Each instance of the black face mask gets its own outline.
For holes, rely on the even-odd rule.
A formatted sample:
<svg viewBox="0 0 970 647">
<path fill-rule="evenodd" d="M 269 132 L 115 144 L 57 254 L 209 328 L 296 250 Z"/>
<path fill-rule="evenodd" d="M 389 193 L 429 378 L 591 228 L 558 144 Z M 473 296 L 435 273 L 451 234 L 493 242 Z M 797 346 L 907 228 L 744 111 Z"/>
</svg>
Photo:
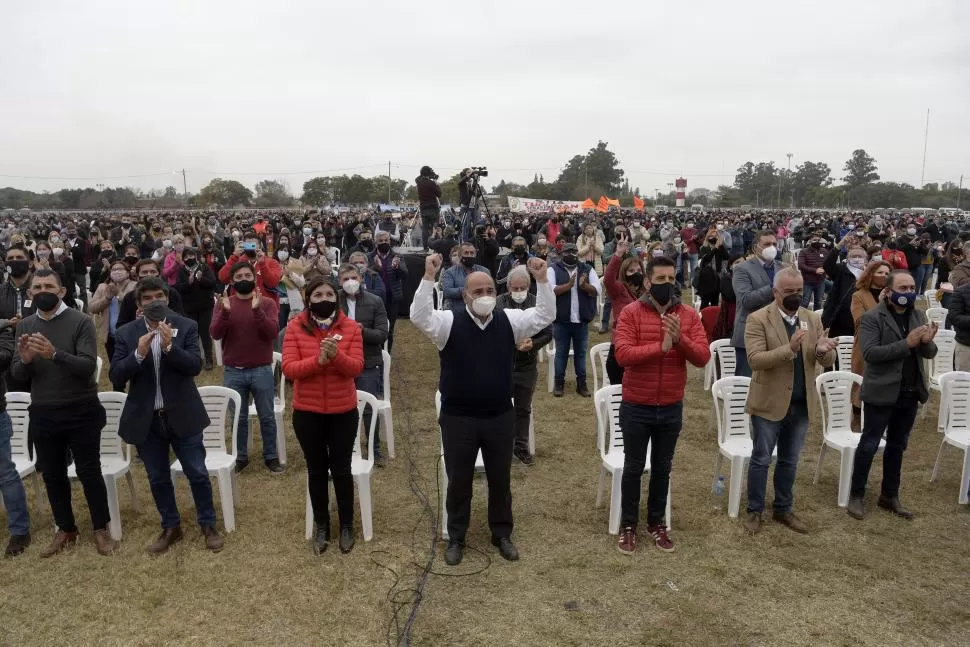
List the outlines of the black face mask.
<svg viewBox="0 0 970 647">
<path fill-rule="evenodd" d="M 526 248 L 521 246 L 517 246 L 512 250 L 515 255 L 520 257 L 525 255 L 526 253 Z"/>
<path fill-rule="evenodd" d="M 114 253 L 110 250 L 102 250 L 100 256 L 105 259 L 110 258 L 113 254 Z"/>
<path fill-rule="evenodd" d="M 7 265 L 10 271 L 11 276 L 17 278 L 21 278 L 25 276 L 29 269 L 29 261 L 25 260 L 12 260 L 7 262 Z"/>
<path fill-rule="evenodd" d="M 710 237 L 707 239 L 709 243 L 713 243 L 712 244 L 717 242 L 717 237 Z"/>
<path fill-rule="evenodd" d="M 234 287 L 237 293 L 241 295 L 247 295 L 253 292 L 255 288 L 255 281 L 249 280 L 242 280 L 234 283 Z"/>
<path fill-rule="evenodd" d="M 257 255 L 257 250 L 249 249 L 245 250 L 244 251 L 244 255 L 252 259 L 256 257 Z"/>
<path fill-rule="evenodd" d="M 361 240 L 360 243 L 361 248 L 366 249 L 371 249 L 373 246 L 373 242 L 370 240 Z"/>
<path fill-rule="evenodd" d="M 323 319 L 328 319 L 333 315 L 336 309 L 336 302 L 324 300 L 319 302 L 311 302 L 309 308 L 312 314 L 318 318 Z"/>
<path fill-rule="evenodd" d="M 35 295 L 33 301 L 38 311 L 47 312 L 53 311 L 61 300 L 56 294 L 48 292 L 42 292 Z"/>
<path fill-rule="evenodd" d="M 803 295 L 793 294 L 784 297 L 782 300 L 782 307 L 788 312 L 796 312 L 799 307 L 800 307 Z"/>
<path fill-rule="evenodd" d="M 564 264 L 571 267 L 576 265 L 578 260 L 577 255 L 573 254 L 563 254 L 562 259 Z"/>
<path fill-rule="evenodd" d="M 212 248 L 212 242 L 210 241 L 206 241 L 204 242 L 203 243 L 203 247 L 208 250 Z"/>
<path fill-rule="evenodd" d="M 462 257 L 461 260 L 462 264 L 467 268 L 471 268 L 475 265 L 475 261 L 476 261 L 475 257 Z"/>
<path fill-rule="evenodd" d="M 821 243 L 818 241 L 814 241 L 810 243 L 811 247 L 815 249 L 819 249 L 821 247 Z"/>
<path fill-rule="evenodd" d="M 642 272 L 638 272 L 631 275 L 627 275 L 626 279 L 629 283 L 637 286 L 641 286 L 643 282 L 643 276 Z"/>
<path fill-rule="evenodd" d="M 184 263 L 186 267 L 193 268 L 197 263 L 198 262 L 196 258 L 187 258 L 189 259 L 184 259 Z"/>
<path fill-rule="evenodd" d="M 658 304 L 663 306 L 668 304 L 672 298 L 674 285 L 671 283 L 665 283 L 661 284 L 651 284 L 650 291 L 651 296 Z"/>
<path fill-rule="evenodd" d="M 390 251 L 391 247 L 389 243 L 381 243 L 377 245 L 377 250 L 382 254 L 386 254 Z"/>
<path fill-rule="evenodd" d="M 132 265 L 136 264 L 138 260 L 138 256 L 126 256 L 124 260 L 127 264 Z"/>
</svg>

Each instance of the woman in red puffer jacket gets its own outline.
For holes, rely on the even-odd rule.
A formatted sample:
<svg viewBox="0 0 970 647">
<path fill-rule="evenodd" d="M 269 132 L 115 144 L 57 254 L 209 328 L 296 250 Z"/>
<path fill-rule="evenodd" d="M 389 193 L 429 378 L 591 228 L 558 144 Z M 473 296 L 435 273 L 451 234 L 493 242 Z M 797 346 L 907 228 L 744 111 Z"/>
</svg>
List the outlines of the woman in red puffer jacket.
<svg viewBox="0 0 970 647">
<path fill-rule="evenodd" d="M 353 522 L 354 490 L 351 462 L 358 429 L 358 416 L 355 378 L 362 372 L 364 362 L 361 330 L 356 321 L 348 318 L 338 307 L 337 286 L 329 276 L 310 280 L 305 289 L 306 310 L 289 322 L 284 339 L 282 357 L 282 371 L 293 384 L 293 427 L 306 459 L 311 503 L 316 526 L 313 547 L 317 555 L 325 551 L 330 541 L 328 473 L 333 477 L 340 527 L 339 544 L 341 552 L 348 553 L 354 545 Z"/>
<path fill-rule="evenodd" d="M 625 239 L 616 241 L 616 252 L 611 256 L 603 276 L 603 282 L 612 305 L 611 328 L 611 336 L 615 334 L 617 322 L 621 313 L 626 306 L 635 301 L 643 294 L 643 265 L 639 257 L 627 255 L 631 244 Z M 624 368 L 616 361 L 614 347 L 612 343 L 606 360 L 606 372 L 611 384 L 622 384 Z"/>
</svg>

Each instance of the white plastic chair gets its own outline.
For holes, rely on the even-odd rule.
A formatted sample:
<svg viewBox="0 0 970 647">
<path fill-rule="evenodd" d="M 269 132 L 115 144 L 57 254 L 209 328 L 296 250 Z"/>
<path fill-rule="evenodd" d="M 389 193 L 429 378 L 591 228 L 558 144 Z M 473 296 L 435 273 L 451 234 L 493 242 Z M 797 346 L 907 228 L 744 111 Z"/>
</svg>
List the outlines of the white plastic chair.
<svg viewBox="0 0 970 647">
<path fill-rule="evenodd" d="M 282 355 L 278 352 L 273 352 L 273 358 L 272 369 L 275 377 L 276 371 L 280 370 L 280 378 L 278 395 L 274 396 L 274 413 L 276 424 L 276 438 L 279 461 L 284 466 L 287 462 L 287 457 L 285 437 L 285 429 L 283 421 L 286 406 L 285 393 L 286 380 L 282 373 L 281 366 Z M 255 424 L 251 424 L 248 439 L 248 447 L 250 455 L 253 450 Z M 248 415 L 250 419 L 258 419 L 258 412 L 255 403 L 249 404 Z"/>
<path fill-rule="evenodd" d="M 440 503 L 441 507 L 440 523 L 441 525 L 441 537 L 446 540 L 450 538 L 447 527 L 448 517 L 446 505 L 446 498 L 448 487 L 448 478 L 445 466 L 443 442 L 441 442 L 439 461 Z M 476 457 L 475 468 L 476 472 L 485 472 L 484 460 L 480 449 Z M 441 401 L 441 396 L 440 391 L 436 391 L 435 396 L 436 419 L 440 419 Z M 440 436 L 440 425 L 439 427 L 439 438 Z"/>
<path fill-rule="evenodd" d="M 734 375 L 736 363 L 736 351 L 731 345 L 730 339 L 721 339 L 711 342 L 709 347 L 711 355 L 709 362 L 705 365 L 704 384 L 704 390 L 710 390 L 712 384 L 719 377 L 728 377 Z"/>
<path fill-rule="evenodd" d="M 235 473 L 235 469 L 238 424 L 242 406 L 241 398 L 235 390 L 220 386 L 203 386 L 198 389 L 211 424 L 203 430 L 203 443 L 206 451 L 205 466 L 210 475 L 216 478 L 220 494 L 225 530 L 230 533 L 235 530 L 234 502 L 239 496 L 238 482 Z M 226 434 L 226 427 L 230 403 L 235 406 L 231 422 L 231 440 L 227 449 Z M 173 478 L 185 475 L 179 460 L 175 460 L 171 467 Z"/>
<path fill-rule="evenodd" d="M 947 330 L 940 328 L 933 340 L 937 347 L 937 353 L 935 357 L 927 361 L 926 366 L 927 382 L 930 390 L 941 391 L 939 379 L 943 374 L 954 371 L 955 330 Z M 946 398 L 941 393 L 940 410 L 941 416 L 947 405 Z M 938 431 L 943 432 L 943 421 L 941 417 Z M 924 404 L 921 408 L 921 413 L 925 413 L 926 408 Z"/>
<path fill-rule="evenodd" d="M 100 383 L 100 378 L 102 373 L 103 363 L 102 359 L 99 355 L 96 359 L 96 363 L 95 380 L 96 385 Z"/>
<path fill-rule="evenodd" d="M 837 336 L 838 345 L 837 348 L 837 362 L 836 366 L 837 370 L 851 372 L 852 362 L 852 356 L 854 344 L 854 336 Z"/>
<path fill-rule="evenodd" d="M 40 485 L 40 475 L 36 468 L 36 458 L 32 453 L 28 440 L 30 394 L 26 392 L 7 392 L 5 396 L 6 410 L 12 421 L 11 458 L 21 479 L 25 479 L 32 476 L 37 500 L 40 501 L 41 494 Z"/>
<path fill-rule="evenodd" d="M 436 307 L 437 310 L 444 310 L 444 306 L 443 303 L 444 299 L 443 294 L 443 290 L 439 283 L 435 282 L 433 289 Z"/>
<path fill-rule="evenodd" d="M 923 295 L 927 302 L 927 307 L 928 309 L 941 307 L 941 303 L 938 297 L 939 291 L 935 289 L 931 289 L 925 291 Z"/>
<path fill-rule="evenodd" d="M 548 380 L 548 392 L 550 393 L 554 392 L 555 369 L 555 342 L 554 338 L 545 348 L 546 357 L 548 366 L 547 376 Z M 571 344 L 567 360 L 567 374 L 568 372 L 569 359 L 574 357 L 574 350 Z"/>
<path fill-rule="evenodd" d="M 970 488 L 970 372 L 952 371 L 939 376 L 939 381 L 943 394 L 942 398 L 947 404 L 945 412 L 941 404 L 941 418 L 943 418 L 943 437 L 930 479 L 931 483 L 937 478 L 944 447 L 949 444 L 964 452 L 963 465 L 958 498 L 959 504 L 964 505 L 968 503 L 968 488 Z"/>
<path fill-rule="evenodd" d="M 750 387 L 751 378 L 740 376 L 722 378 L 714 382 L 711 388 L 717 425 L 718 439 L 713 484 L 716 485 L 719 477 L 722 459 L 727 458 L 730 462 L 730 474 L 728 516 L 734 518 L 739 514 L 742 482 L 745 474 L 745 462 L 751 457 L 753 450 L 750 415 L 745 410 L 747 397 Z"/>
<path fill-rule="evenodd" d="M 99 399 L 106 412 L 106 423 L 101 432 L 100 447 L 101 470 L 106 487 L 110 518 L 109 531 L 112 538 L 119 541 L 122 537 L 122 527 L 117 482 L 117 478 L 124 476 L 127 482 L 133 510 L 140 514 L 140 508 L 130 468 L 131 462 L 130 450 L 131 446 L 123 442 L 118 434 L 120 418 L 125 405 L 127 394 L 110 391 L 98 393 Z M 76 466 L 73 462 L 68 468 L 68 476 L 72 479 L 77 479 Z"/>
<path fill-rule="evenodd" d="M 593 379 L 594 394 L 601 386 L 607 386 L 611 384 L 606 369 L 606 362 L 611 344 L 609 341 L 592 346 L 589 350 L 589 364 Z M 600 374 L 602 374 L 602 385 L 600 383 Z"/>
<path fill-rule="evenodd" d="M 371 484 L 371 478 L 374 468 L 374 457 L 371 451 L 374 442 L 377 425 L 379 400 L 371 394 L 357 390 L 358 427 L 352 453 L 351 471 L 357 487 L 361 524 L 364 540 L 371 541 L 373 537 L 373 508 Z M 305 514 L 305 535 L 307 540 L 312 539 L 314 518 L 309 492 L 309 477 L 307 477 L 307 484 Z M 370 425 L 367 431 L 368 445 L 367 457 L 364 455 L 361 446 L 361 430 L 364 424 L 364 411 L 367 406 L 371 407 Z"/>
<path fill-rule="evenodd" d="M 609 385 L 597 390 L 594 395 L 594 403 L 597 421 L 597 438 L 601 461 L 601 466 L 597 489 L 596 508 L 601 507 L 603 500 L 604 479 L 608 472 L 611 476 L 612 482 L 608 528 L 609 534 L 616 535 L 619 531 L 621 511 L 621 485 L 625 459 L 623 436 L 619 420 L 619 410 L 622 399 L 622 385 Z M 671 508 L 671 490 L 668 482 L 667 504 L 665 514 L 665 523 L 669 529 L 672 523 Z M 644 472 L 649 472 L 652 443 L 648 443 Z"/>
<path fill-rule="evenodd" d="M 390 458 L 395 458 L 395 450 L 391 396 L 391 365 L 392 361 L 391 356 L 386 350 L 382 350 L 383 374 L 383 398 L 377 401 L 377 405 L 376 410 L 381 419 L 384 438 Z"/>
<path fill-rule="evenodd" d="M 926 314 L 928 322 L 938 324 L 939 328 L 943 330 L 945 323 L 948 312 L 948 309 L 941 307 L 931 307 L 926 310 Z"/>
<path fill-rule="evenodd" d="M 846 507 L 849 497 L 855 452 L 862 435 L 851 430 L 852 407 L 851 396 L 853 384 L 862 387 L 862 377 L 849 371 L 840 370 L 820 374 L 815 380 L 816 390 L 822 413 L 823 441 L 820 450 L 814 477 L 813 484 L 817 484 L 820 477 L 825 450 L 829 447 L 839 452 L 841 456 L 839 484 L 837 500 L 839 507 Z M 886 443 L 885 439 L 880 439 L 879 450 L 884 449 Z"/>
<path fill-rule="evenodd" d="M 222 366 L 223 364 L 222 345 L 221 340 L 217 340 L 213 339 L 213 350 L 214 358 L 216 365 Z"/>
</svg>

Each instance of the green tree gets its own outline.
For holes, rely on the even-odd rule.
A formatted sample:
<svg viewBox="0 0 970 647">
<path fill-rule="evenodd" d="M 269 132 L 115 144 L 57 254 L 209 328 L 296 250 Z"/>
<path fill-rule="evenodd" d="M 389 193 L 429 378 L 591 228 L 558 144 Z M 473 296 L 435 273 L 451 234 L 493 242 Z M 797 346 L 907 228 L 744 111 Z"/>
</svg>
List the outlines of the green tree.
<svg viewBox="0 0 970 647">
<path fill-rule="evenodd" d="M 597 145 L 589 150 L 585 155 L 575 155 L 566 163 L 553 187 L 547 190 L 551 199 L 580 199 L 604 194 L 612 198 L 620 195 L 624 187 L 624 172 L 619 166 L 619 162 L 614 153 L 608 149 L 608 143 L 600 140 Z"/>
<path fill-rule="evenodd" d="M 843 168 L 846 174 L 842 179 L 849 187 L 853 189 L 862 185 L 880 180 L 875 159 L 866 153 L 865 149 L 855 149 L 849 160 L 847 160 Z"/>
<path fill-rule="evenodd" d="M 294 202 L 293 196 L 291 195 L 288 187 L 284 182 L 276 180 L 264 180 L 259 182 L 255 186 L 256 198 L 255 205 L 261 207 L 286 206 L 291 206 Z"/>
<path fill-rule="evenodd" d="M 237 181 L 216 178 L 200 191 L 195 200 L 199 206 L 211 206 L 216 205 L 224 207 L 249 206 L 253 198 L 253 192 Z"/>
<path fill-rule="evenodd" d="M 178 197 L 178 193 L 177 188 L 171 185 L 165 188 L 163 198 L 174 199 Z"/>
<path fill-rule="evenodd" d="M 303 194 L 301 201 L 306 205 L 323 205 L 335 201 L 335 187 L 334 178 L 330 177 L 315 177 L 303 183 Z"/>
<path fill-rule="evenodd" d="M 338 177 L 338 187 L 336 193 L 337 197 L 337 201 L 349 204 L 363 204 L 371 201 L 374 194 L 374 184 L 373 179 L 364 177 L 358 174 L 349 177 L 345 176 Z"/>
</svg>

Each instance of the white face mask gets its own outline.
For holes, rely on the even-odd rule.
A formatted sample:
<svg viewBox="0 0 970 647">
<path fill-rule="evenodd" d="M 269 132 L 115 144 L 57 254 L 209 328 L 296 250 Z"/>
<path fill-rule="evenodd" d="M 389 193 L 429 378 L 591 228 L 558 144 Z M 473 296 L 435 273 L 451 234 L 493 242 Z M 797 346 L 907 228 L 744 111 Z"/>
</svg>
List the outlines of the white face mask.
<svg viewBox="0 0 970 647">
<path fill-rule="evenodd" d="M 915 235 L 916 233 L 916 229 L 914 228 L 909 228 L 906 230 L 908 235 Z"/>
<path fill-rule="evenodd" d="M 472 311 L 480 317 L 488 317 L 492 312 L 496 303 L 496 297 L 486 296 L 484 297 L 480 297 L 475 299 L 472 304 Z"/>
<path fill-rule="evenodd" d="M 524 302 L 528 295 L 528 290 L 522 291 L 510 291 L 510 296 L 512 300 L 516 303 L 520 304 Z"/>
<path fill-rule="evenodd" d="M 352 296 L 358 294 L 360 287 L 360 282 L 355 279 L 348 279 L 343 282 L 343 289 L 345 293 Z"/>
<path fill-rule="evenodd" d="M 286 250 L 280 250 L 278 253 L 278 258 L 282 261 L 286 261 L 289 257 L 289 252 Z"/>
<path fill-rule="evenodd" d="M 721 231 L 724 229 L 724 225 L 719 223 L 719 224 L 716 225 L 716 230 Z"/>
<path fill-rule="evenodd" d="M 777 256 L 778 249 L 774 246 L 764 248 L 761 252 L 761 257 L 764 261 L 769 262 L 774 261 Z"/>
<path fill-rule="evenodd" d="M 52 252 L 55 257 L 60 257 L 63 253 L 65 251 L 61 248 L 53 248 Z"/>
<path fill-rule="evenodd" d="M 318 252 L 319 251 L 315 248 L 308 248 L 306 251 L 307 256 L 312 257 L 316 256 Z"/>
</svg>

